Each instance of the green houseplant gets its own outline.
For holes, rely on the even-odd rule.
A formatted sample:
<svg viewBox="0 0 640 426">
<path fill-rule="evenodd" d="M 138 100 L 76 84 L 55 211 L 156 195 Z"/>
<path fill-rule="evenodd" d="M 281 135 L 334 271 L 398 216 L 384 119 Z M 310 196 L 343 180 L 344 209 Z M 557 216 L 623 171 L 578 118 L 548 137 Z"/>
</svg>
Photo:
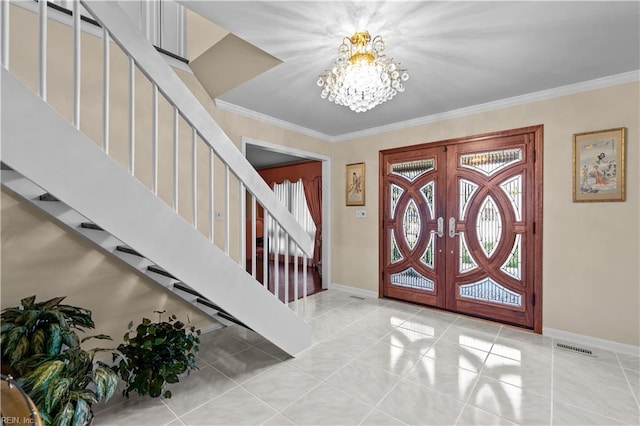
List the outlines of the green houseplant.
<svg viewBox="0 0 640 426">
<path fill-rule="evenodd" d="M 107 400 L 114 394 L 118 384 L 118 376 L 109 365 L 95 359 L 97 353 L 112 350 L 99 348 L 85 350 L 78 346 L 73 346 L 54 356 L 44 355 L 34 357 L 34 368 L 23 378 L 18 381 L 37 406 L 45 425 L 66 425 L 81 426 L 90 423 L 93 416 L 91 406 L 103 399 Z M 109 339 L 109 336 L 99 335 L 86 338 L 82 341 L 92 338 Z"/>
<path fill-rule="evenodd" d="M 97 353 L 112 350 L 99 348 L 88 350 L 81 349 L 80 344 L 89 339 L 111 339 L 105 335 L 90 336 L 81 340 L 76 332 L 96 328 L 91 316 L 91 311 L 83 308 L 62 304 L 66 297 L 58 297 L 42 302 L 36 302 L 36 295 L 21 300 L 21 306 L 4 309 L 0 315 L 0 343 L 2 347 L 2 372 L 13 375 L 35 404 L 45 425 L 66 425 L 81 426 L 87 424 L 92 417 L 91 405 L 102 399 L 107 399 L 113 395 L 118 383 L 118 376 L 108 365 L 94 360 Z"/>
<path fill-rule="evenodd" d="M 145 317 L 134 329 L 133 321 L 128 324 L 129 331 L 124 335 L 124 342 L 117 347 L 118 351 L 113 353 L 113 359 L 116 364 L 113 368 L 125 382 L 127 386 L 123 392 L 124 396 L 129 397 L 129 393 L 133 391 L 141 395 L 171 397 L 171 392 L 165 389 L 167 384 L 179 382 L 179 376 L 185 373 L 189 373 L 197 368 L 195 354 L 199 349 L 199 341 L 200 331 L 177 320 L 175 315 L 170 315 L 167 321 L 162 321 L 161 316 L 165 311 L 155 311 L 159 316 L 159 322 L 153 322 Z"/>
<path fill-rule="evenodd" d="M 2 373 L 11 374 L 15 377 L 20 377 L 32 367 L 33 357 L 40 355 L 59 355 L 63 349 L 63 344 L 67 347 L 74 347 L 80 344 L 76 331 L 84 331 L 83 329 L 94 329 L 95 325 L 91 317 L 91 311 L 62 303 L 65 297 L 58 297 L 42 302 L 36 302 L 36 295 L 21 300 L 21 306 L 4 309 L 0 315 L 0 342 L 2 358 Z"/>
</svg>

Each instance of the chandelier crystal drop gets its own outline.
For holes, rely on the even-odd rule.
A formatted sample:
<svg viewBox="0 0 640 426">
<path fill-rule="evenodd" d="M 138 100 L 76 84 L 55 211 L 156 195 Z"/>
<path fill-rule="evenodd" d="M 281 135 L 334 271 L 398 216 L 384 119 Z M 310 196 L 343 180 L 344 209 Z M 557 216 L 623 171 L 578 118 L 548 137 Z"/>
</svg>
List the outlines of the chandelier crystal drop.
<svg viewBox="0 0 640 426">
<path fill-rule="evenodd" d="M 391 99 L 399 92 L 404 92 L 405 88 L 404 83 L 408 80 L 409 76 L 405 69 L 400 68 L 400 63 L 388 58 L 384 53 L 385 45 L 381 37 L 377 36 L 372 39 L 368 31 L 354 33 L 353 37 L 345 37 L 339 48 L 339 54 L 332 69 L 327 69 L 320 77 L 317 83 L 322 88 L 321 97 L 337 104 L 347 106 L 355 112 L 363 112 Z"/>
</svg>

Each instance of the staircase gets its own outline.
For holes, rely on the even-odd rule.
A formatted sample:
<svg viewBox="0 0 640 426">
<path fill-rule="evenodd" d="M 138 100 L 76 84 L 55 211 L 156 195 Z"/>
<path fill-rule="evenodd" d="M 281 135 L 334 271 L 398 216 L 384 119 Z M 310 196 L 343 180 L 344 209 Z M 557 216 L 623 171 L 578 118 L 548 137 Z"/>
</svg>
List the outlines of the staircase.
<svg viewBox="0 0 640 426">
<path fill-rule="evenodd" d="M 50 25 L 46 2 L 30 2 L 38 28 L 37 94 L 13 74 L 25 71 L 22 63 L 14 69 L 9 62 L 10 44 L 11 5 L 2 1 L 2 81 L 2 185 L 138 271 L 210 315 L 251 328 L 292 356 L 310 346 L 310 330 L 303 318 L 277 297 L 257 281 L 255 266 L 249 274 L 245 270 L 245 232 L 255 233 L 255 229 L 245 229 L 245 217 L 249 217 L 254 228 L 259 206 L 264 210 L 264 217 L 274 219 L 304 253 L 303 269 L 314 248 L 312 240 L 297 223 L 210 115 L 150 43 L 138 32 L 122 9 L 114 2 L 74 2 L 69 31 L 73 37 L 72 59 L 73 79 L 71 120 L 56 111 L 56 102 L 48 98 L 49 87 L 59 85 L 48 72 L 46 52 Z M 95 120 L 95 114 L 83 95 L 81 82 L 96 77 L 81 70 L 81 57 L 88 54 L 87 45 L 102 46 L 103 70 L 102 89 L 92 94 L 102 106 L 101 131 L 89 130 L 82 120 Z M 127 92 L 128 107 L 122 112 L 110 98 L 114 92 L 110 87 L 115 48 L 127 58 L 129 81 Z M 150 132 L 142 134 L 151 144 L 150 153 L 140 149 L 135 140 L 142 136 L 136 111 L 140 102 L 151 106 Z M 114 149 L 122 137 L 115 138 L 113 116 L 129 117 L 124 123 L 128 157 L 123 168 L 122 151 Z M 80 17 L 80 3 L 103 28 L 90 35 Z M 204 203 L 208 206 L 208 235 L 203 234 L 199 212 Z M 223 211 L 222 238 L 216 231 L 214 205 Z M 140 96 L 140 78 L 144 78 L 151 93 L 150 99 Z M 185 198 L 191 199 L 192 207 L 189 219 L 180 210 Z M 172 124 L 168 126 L 159 110 L 169 105 Z M 168 146 L 172 152 L 170 164 L 159 159 Z M 184 169 L 192 172 L 185 192 Z M 208 169 L 208 182 L 202 182 L 202 169 Z M 191 154 L 184 158 L 185 137 Z M 213 242 L 223 240 L 220 247 Z"/>
</svg>

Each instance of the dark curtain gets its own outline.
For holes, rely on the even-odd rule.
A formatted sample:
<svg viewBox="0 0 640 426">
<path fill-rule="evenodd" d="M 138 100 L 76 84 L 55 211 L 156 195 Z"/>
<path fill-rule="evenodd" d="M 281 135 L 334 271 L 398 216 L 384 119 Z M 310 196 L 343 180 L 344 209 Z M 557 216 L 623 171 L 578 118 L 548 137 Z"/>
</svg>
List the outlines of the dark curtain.
<svg viewBox="0 0 640 426">
<path fill-rule="evenodd" d="M 316 228 L 313 259 L 311 261 L 311 265 L 317 265 L 321 258 L 322 225 L 322 176 L 318 176 L 311 180 L 303 180 L 303 186 L 308 207 Z"/>
</svg>

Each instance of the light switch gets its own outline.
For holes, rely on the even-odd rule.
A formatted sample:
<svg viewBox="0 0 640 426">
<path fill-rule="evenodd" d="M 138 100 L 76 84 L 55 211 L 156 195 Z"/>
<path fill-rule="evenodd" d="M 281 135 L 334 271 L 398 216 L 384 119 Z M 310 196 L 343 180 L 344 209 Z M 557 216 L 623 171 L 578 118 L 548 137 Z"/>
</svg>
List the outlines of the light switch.
<svg viewBox="0 0 640 426">
<path fill-rule="evenodd" d="M 366 210 L 357 210 L 356 213 L 356 217 L 359 218 L 365 218 L 366 216 Z"/>
</svg>

